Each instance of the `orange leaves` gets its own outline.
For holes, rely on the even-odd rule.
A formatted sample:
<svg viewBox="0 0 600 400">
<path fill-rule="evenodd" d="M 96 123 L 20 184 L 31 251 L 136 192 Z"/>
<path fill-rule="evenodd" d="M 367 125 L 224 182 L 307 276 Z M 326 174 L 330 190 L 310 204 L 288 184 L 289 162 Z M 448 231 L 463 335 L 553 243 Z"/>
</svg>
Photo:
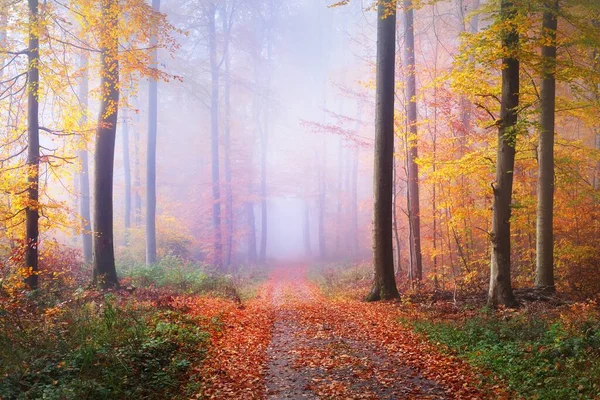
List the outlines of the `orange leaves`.
<svg viewBox="0 0 600 400">
<path fill-rule="evenodd" d="M 268 306 L 269 299 L 268 292 L 268 287 L 263 287 L 262 294 L 242 308 L 232 301 L 212 298 L 174 298 L 171 304 L 178 308 L 185 308 L 190 312 L 207 318 L 211 335 L 211 346 L 205 364 L 196 369 L 203 380 L 203 393 L 198 397 L 219 399 L 228 398 L 236 398 L 253 399 L 261 398 L 264 391 L 264 369 L 267 346 L 270 340 L 272 323 L 272 311 Z"/>
</svg>

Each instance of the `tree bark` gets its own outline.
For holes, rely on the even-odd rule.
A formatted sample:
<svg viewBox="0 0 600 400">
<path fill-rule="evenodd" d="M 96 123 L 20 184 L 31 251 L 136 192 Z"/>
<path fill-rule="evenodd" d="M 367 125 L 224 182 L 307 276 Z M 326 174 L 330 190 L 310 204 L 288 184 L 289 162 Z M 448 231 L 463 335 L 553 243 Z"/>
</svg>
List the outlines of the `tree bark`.
<svg viewBox="0 0 600 400">
<path fill-rule="evenodd" d="M 404 58 L 406 61 L 406 99 L 408 104 L 407 113 L 407 117 L 409 126 L 408 151 L 408 182 L 407 186 L 409 210 L 410 246 L 411 246 L 411 267 L 413 271 L 412 275 L 419 285 L 422 279 L 422 259 L 420 225 L 420 218 L 418 165 L 416 161 L 418 157 L 417 116 L 416 89 L 416 81 L 414 39 L 414 17 L 413 4 L 412 0 L 404 0 L 405 36 Z"/>
<path fill-rule="evenodd" d="M 395 282 L 392 231 L 394 133 L 395 67 L 396 7 L 396 0 L 387 0 L 379 3 L 378 8 L 377 37 L 376 110 L 375 140 L 373 205 L 373 245 L 374 279 L 372 289 L 366 300 L 373 301 L 400 298 Z"/>
<path fill-rule="evenodd" d="M 130 156 L 129 133 L 128 111 L 126 107 L 123 111 L 122 141 L 123 147 L 123 156 L 124 178 L 125 190 L 124 209 L 124 241 L 125 245 L 129 245 L 129 232 L 131 225 L 131 203 L 132 205 L 131 196 L 131 173 Z"/>
<path fill-rule="evenodd" d="M 248 255 L 247 253 L 248 262 L 252 264 L 256 263 L 257 259 L 257 252 L 256 229 L 256 224 L 254 210 L 254 203 L 249 200 L 246 204 L 246 208 L 248 231 L 248 237 L 247 235 L 248 243 L 247 242 L 248 250 Z"/>
<path fill-rule="evenodd" d="M 228 267 L 231 263 L 233 247 L 233 203 L 232 180 L 231 155 L 231 111 L 230 92 L 231 84 L 230 69 L 231 60 L 229 48 L 230 32 L 231 28 L 230 23 L 231 21 L 228 16 L 224 6 L 223 25 L 223 31 L 225 36 L 224 53 L 224 66 L 225 70 L 224 79 L 224 124 L 223 133 L 224 155 L 225 193 L 225 244 L 224 265 Z"/>
<path fill-rule="evenodd" d="M 80 209 L 82 236 L 83 257 L 85 263 L 91 263 L 93 254 L 92 249 L 91 218 L 89 166 L 89 155 L 87 150 L 84 146 L 79 152 L 79 156 L 81 161 L 82 169 L 79 175 L 80 195 Z M 79 87 L 79 98 L 83 112 L 80 125 L 83 129 L 87 124 L 87 114 L 89 102 L 89 80 L 88 55 L 86 51 L 82 51 L 80 58 L 80 67 L 83 71 L 83 75 Z"/>
<path fill-rule="evenodd" d="M 267 188 L 267 171 L 269 126 L 270 100 L 270 79 L 267 79 L 267 92 L 264 119 L 264 125 L 261 131 L 260 141 L 261 143 L 261 199 L 261 238 L 259 258 L 261 263 L 265 263 L 266 261 L 268 230 L 268 216 L 267 197 L 268 193 Z M 270 68 L 272 47 L 272 40 L 270 30 L 267 39 L 267 60 L 268 68 Z"/>
<path fill-rule="evenodd" d="M 158 94 L 158 83 L 155 78 L 151 78 L 149 82 L 148 124 L 147 157 L 147 170 L 146 183 L 147 187 L 146 196 L 146 265 L 157 263 L 156 228 L 156 157 L 157 135 Z M 151 68 L 156 69 L 158 60 L 157 38 L 156 33 L 151 37 L 151 47 L 153 47 L 151 58 Z M 152 0 L 152 6 L 155 11 L 160 11 L 160 0 Z"/>
<path fill-rule="evenodd" d="M 213 263 L 217 268 L 222 268 L 222 243 L 221 220 L 221 207 L 219 155 L 219 65 L 217 59 L 216 15 L 216 8 L 215 4 L 210 4 L 208 14 L 208 25 L 209 43 L 211 74 L 211 149 L 212 181 L 212 197 L 213 203 L 212 207 L 213 237 Z"/>
<path fill-rule="evenodd" d="M 95 284 L 104 289 L 119 286 L 116 270 L 114 251 L 113 218 L 113 186 L 116 131 L 118 118 L 119 92 L 119 82 L 118 37 L 113 33 L 117 31 L 118 17 L 118 0 L 102 0 L 102 18 L 106 31 L 100 36 L 101 54 L 101 80 L 100 85 L 101 91 L 95 157 L 94 204 L 94 257 L 93 280 Z"/>
<path fill-rule="evenodd" d="M 28 149 L 27 156 L 28 180 L 26 216 L 26 240 L 25 265 L 29 270 L 25 283 L 33 290 L 38 289 L 38 271 L 39 209 L 39 172 L 40 154 L 39 131 L 39 51 L 38 18 L 39 5 L 37 0 L 29 0 L 29 28 L 28 63 L 29 67 L 27 87 L 28 97 Z"/>
<path fill-rule="evenodd" d="M 513 53 L 502 58 L 502 94 L 498 135 L 498 141 L 495 185 L 493 185 L 493 211 L 491 241 L 492 247 L 490 283 L 488 297 L 488 303 L 492 306 L 502 305 L 509 307 L 516 304 L 511 285 L 511 238 L 510 221 L 515 158 L 515 151 L 517 135 L 517 109 L 519 102 L 520 79 L 519 74 L 520 64 L 515 53 L 519 45 L 519 35 L 514 24 L 516 13 L 515 5 L 512 0 L 501 0 L 501 18 L 506 27 L 502 35 L 502 47 Z"/>
<path fill-rule="evenodd" d="M 324 161 L 322 162 L 320 157 L 317 155 L 318 170 L 317 174 L 318 194 L 318 225 L 319 256 L 320 260 L 325 260 L 327 257 L 327 248 L 325 228 L 325 219 L 326 197 L 326 185 L 325 174 L 326 166 Z M 324 159 L 326 152 L 324 149 L 323 154 Z"/>
<path fill-rule="evenodd" d="M 556 88 L 555 75 L 557 50 L 556 46 L 557 16 L 559 4 L 557 0 L 551 0 L 552 4 L 548 9 L 544 11 L 542 28 L 549 41 L 542 48 L 542 79 L 540 95 L 540 126 L 538 160 L 539 167 L 538 182 L 538 196 L 536 234 L 536 272 L 535 287 L 542 290 L 551 292 L 555 291 L 554 280 L 554 260 L 553 256 L 554 248 L 553 221 L 554 197 L 554 142 L 555 120 L 555 100 Z"/>
</svg>

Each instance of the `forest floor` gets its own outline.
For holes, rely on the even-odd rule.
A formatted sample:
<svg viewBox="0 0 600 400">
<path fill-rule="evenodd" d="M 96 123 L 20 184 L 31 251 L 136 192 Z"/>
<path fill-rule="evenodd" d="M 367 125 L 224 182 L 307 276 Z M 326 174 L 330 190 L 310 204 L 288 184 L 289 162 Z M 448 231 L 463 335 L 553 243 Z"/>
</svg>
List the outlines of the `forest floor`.
<svg viewBox="0 0 600 400">
<path fill-rule="evenodd" d="M 471 399 L 490 398 L 485 393 L 477 374 L 464 362 L 452 356 L 443 355 L 433 346 L 397 322 L 400 303 L 365 303 L 357 300 L 331 299 L 323 296 L 317 286 L 307 279 L 307 268 L 298 265 L 277 268 L 256 298 L 227 315 L 221 315 L 225 328 L 213 343 L 213 352 L 202 375 L 211 377 L 205 386 L 204 395 L 210 398 L 324 399 Z M 495 387 L 496 397 L 503 397 Z"/>
</svg>

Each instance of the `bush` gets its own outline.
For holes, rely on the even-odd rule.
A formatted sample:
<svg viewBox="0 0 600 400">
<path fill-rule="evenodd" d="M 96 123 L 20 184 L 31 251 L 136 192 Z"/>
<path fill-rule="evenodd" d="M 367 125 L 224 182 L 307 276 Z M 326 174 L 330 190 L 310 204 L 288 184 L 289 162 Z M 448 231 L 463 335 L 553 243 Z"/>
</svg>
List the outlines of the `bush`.
<svg viewBox="0 0 600 400">
<path fill-rule="evenodd" d="M 13 318 L 0 318 L 0 357 L 3 361 L 0 366 L 0 399 L 26 399 L 33 398 L 56 399 L 117 399 L 138 398 L 155 399 L 172 398 L 181 393 L 181 386 L 190 380 L 186 374 L 190 365 L 201 363 L 207 346 L 208 334 L 201 329 L 200 320 L 177 312 L 163 311 L 133 303 L 118 305 L 115 297 L 108 295 L 103 302 L 87 301 L 70 308 L 62 307 L 49 308 L 38 318 L 33 317 L 16 325 L 14 315 L 9 315 L 9 310 L 0 310 L 5 315 Z"/>
<path fill-rule="evenodd" d="M 425 335 L 432 342 L 442 344 L 475 366 L 492 372 L 497 381 L 525 398 L 554 399 L 580 398 L 593 399 L 600 391 L 600 319 L 593 303 L 586 307 L 578 305 L 563 310 L 558 317 L 516 312 L 508 317 L 481 313 L 473 318 L 450 322 L 444 321 L 416 320 L 412 322 L 414 328 Z"/>
</svg>

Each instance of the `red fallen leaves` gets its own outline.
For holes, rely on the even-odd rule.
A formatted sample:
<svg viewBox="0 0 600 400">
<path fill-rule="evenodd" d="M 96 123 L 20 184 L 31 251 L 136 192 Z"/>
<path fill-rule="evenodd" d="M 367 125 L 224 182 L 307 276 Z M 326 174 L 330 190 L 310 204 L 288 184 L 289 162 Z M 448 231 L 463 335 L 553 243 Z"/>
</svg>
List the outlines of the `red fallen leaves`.
<svg viewBox="0 0 600 400">
<path fill-rule="evenodd" d="M 203 392 L 196 397 L 203 398 L 226 399 L 259 399 L 264 397 L 264 376 L 266 360 L 266 349 L 270 341 L 273 322 L 273 314 L 270 305 L 270 288 L 267 284 L 262 290 L 262 294 L 242 307 L 232 301 L 221 299 L 202 297 L 180 297 L 173 300 L 173 306 L 185 309 L 189 312 L 207 318 L 207 327 L 211 335 L 211 345 L 204 364 L 195 368 L 202 380 Z M 218 317 L 220 322 L 215 324 L 214 317 Z"/>
<path fill-rule="evenodd" d="M 206 327 L 211 335 L 211 345 L 204 364 L 195 368 L 202 381 L 202 392 L 198 397 L 218 399 L 261 399 L 267 397 L 265 380 L 273 349 L 267 351 L 272 338 L 275 319 L 287 318 L 289 339 L 275 351 L 289 354 L 292 369 L 282 375 L 292 387 L 304 381 L 306 393 L 327 399 L 430 398 L 480 399 L 485 398 L 510 398 L 509 394 L 499 387 L 485 387 L 472 369 L 464 362 L 454 357 L 442 355 L 437 348 L 398 323 L 398 317 L 401 305 L 397 303 L 365 303 L 353 300 L 332 300 L 324 298 L 315 286 L 307 282 L 303 271 L 276 270 L 257 298 L 247 303 L 245 309 L 230 300 L 198 297 L 177 297 L 170 299 L 171 306 L 206 318 Z M 274 393 L 285 392 L 286 382 L 282 382 Z"/>
</svg>

